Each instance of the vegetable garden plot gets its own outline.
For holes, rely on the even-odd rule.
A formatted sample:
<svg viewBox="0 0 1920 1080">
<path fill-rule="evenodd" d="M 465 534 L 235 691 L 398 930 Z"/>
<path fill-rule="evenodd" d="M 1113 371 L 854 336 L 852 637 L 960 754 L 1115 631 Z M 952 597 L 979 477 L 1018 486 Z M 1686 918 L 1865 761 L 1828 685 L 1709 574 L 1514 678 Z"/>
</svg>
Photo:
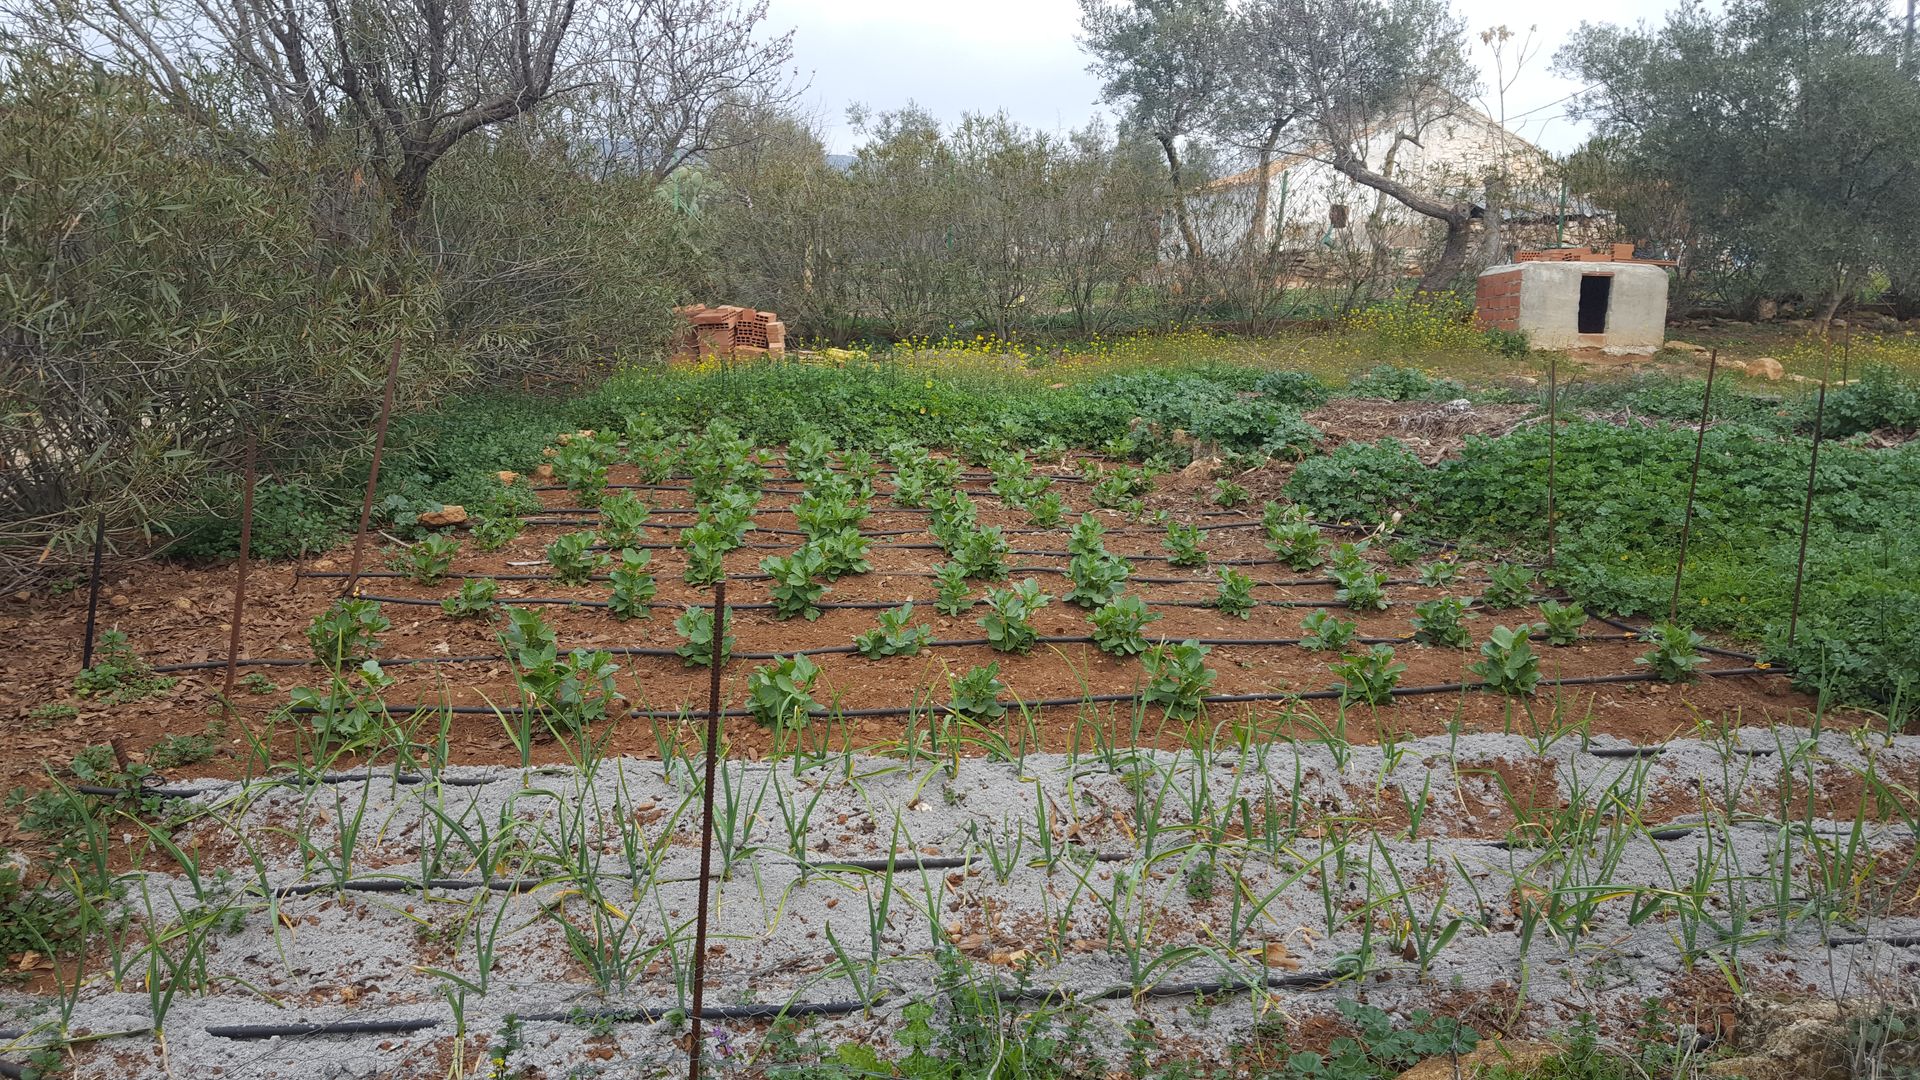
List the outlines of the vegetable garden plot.
<svg viewBox="0 0 1920 1080">
<path fill-rule="evenodd" d="M 1151 1015 L 1165 1038 L 1210 1057 L 1274 1035 L 1270 1017 L 1323 1011 L 1360 988 L 1381 1005 L 1428 1006 L 1442 990 L 1545 1019 L 1576 1007 L 1624 1017 L 1649 996 L 1684 1006 L 1702 973 L 1779 986 L 1909 977 L 1920 930 L 1913 866 L 1920 740 L 1833 728 L 1775 676 L 1668 631 L 1656 641 L 1536 595 L 1524 569 L 1455 562 L 1436 550 L 1395 565 L 1389 538 L 1318 525 L 1291 510 L 1153 518 L 1125 472 L 1048 486 L 1016 463 L 891 506 L 914 467 L 870 495 L 804 460 L 776 495 L 730 497 L 696 466 L 691 484 L 616 464 L 605 479 L 648 484 L 645 521 L 621 488 L 553 491 L 481 516 L 461 546 L 428 540 L 360 582 L 360 603 L 329 608 L 340 568 L 315 562 L 297 592 L 321 618 L 284 636 L 258 671 L 304 682 L 294 710 L 251 732 L 281 765 L 274 778 L 174 785 L 164 824 L 130 813 L 131 841 L 82 837 L 114 870 L 120 893 L 84 892 L 75 902 L 126 918 L 68 1004 L 33 1003 L 21 1044 L 59 1028 L 133 1032 L 82 1055 L 96 1075 L 164 1075 L 147 1029 L 161 1029 L 172 1064 L 239 1075 L 307 1075 L 314 1053 L 339 1054 L 347 1075 L 442 1074 L 489 1042 L 506 1065 L 558 1072 L 592 1059 L 643 1075 L 672 1068 L 689 991 L 699 843 L 697 743 L 712 637 L 695 580 L 728 575 L 733 659 L 721 671 L 731 758 L 719 772 L 707 999 L 714 1022 L 735 1027 L 784 1012 L 830 1016 L 818 1031 L 896 1055 L 903 1021 L 928 1004 L 989 1020 L 1081 1018 L 1089 1052 L 1116 1058 L 1131 1018 Z M 1227 1003 L 1208 1011 L 1151 1001 L 1198 990 Z M 246 1042 L 261 1024 L 283 1025 L 280 1044 Z"/>
</svg>

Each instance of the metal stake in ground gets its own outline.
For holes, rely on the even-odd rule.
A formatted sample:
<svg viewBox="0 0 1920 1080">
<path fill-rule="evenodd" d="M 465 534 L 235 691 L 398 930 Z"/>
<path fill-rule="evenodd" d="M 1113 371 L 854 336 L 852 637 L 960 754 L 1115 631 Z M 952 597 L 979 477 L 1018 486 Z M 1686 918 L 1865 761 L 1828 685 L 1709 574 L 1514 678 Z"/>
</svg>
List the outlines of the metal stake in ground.
<svg viewBox="0 0 1920 1080">
<path fill-rule="evenodd" d="M 1797 621 L 1801 603 L 1812 507 L 1814 498 L 1819 454 L 1822 439 L 1824 403 L 1831 363 L 1831 348 L 1825 358 L 1817 399 L 1815 425 L 1813 434 L 1809 475 L 1803 507 L 1803 515 L 1787 642 L 1787 648 L 1791 651 L 1797 631 Z"/>
<path fill-rule="evenodd" d="M 1557 354 L 1549 353 L 1548 431 L 1549 445 L 1546 510 L 1547 538 L 1547 567 L 1552 568 L 1555 564 L 1555 533 L 1556 529 L 1555 482 L 1557 404 Z"/>
<path fill-rule="evenodd" d="M 702 834 L 693 965 L 688 1080 L 699 1080 L 703 1045 L 702 1018 L 713 828 L 713 808 L 721 719 L 721 672 L 726 628 L 725 583 L 723 578 L 715 584 L 712 623 L 712 651 L 710 659 L 710 696 L 705 738 L 706 755 L 702 796 Z"/>
<path fill-rule="evenodd" d="M 1699 473 L 1710 409 L 1713 383 L 1717 367 L 1717 349 L 1710 352 L 1709 368 L 1707 374 L 1695 453 L 1692 462 L 1690 483 L 1685 509 L 1674 584 L 1670 601 L 1669 622 L 1675 622 L 1690 534 L 1691 523 Z"/>
<path fill-rule="evenodd" d="M 350 570 L 342 596 L 351 596 L 356 588 L 363 563 L 363 549 L 376 487 L 393 400 L 402 350 L 401 339 L 396 335 L 391 351 L 384 387 L 382 404 L 376 426 L 376 435 L 368 477 L 351 557 Z"/>
<path fill-rule="evenodd" d="M 257 434 L 250 431 L 245 449 L 240 530 L 230 634 L 221 698 L 222 708 L 230 715 L 237 660 L 241 646 L 246 587 L 249 573 L 250 543 L 257 472 Z"/>
<path fill-rule="evenodd" d="M 101 583 L 104 542 L 105 515 L 103 511 L 96 518 L 96 532 L 91 563 L 88 606 L 84 628 L 82 662 L 81 666 L 83 670 L 91 667 L 93 654 L 97 621 L 97 609 Z"/>
</svg>

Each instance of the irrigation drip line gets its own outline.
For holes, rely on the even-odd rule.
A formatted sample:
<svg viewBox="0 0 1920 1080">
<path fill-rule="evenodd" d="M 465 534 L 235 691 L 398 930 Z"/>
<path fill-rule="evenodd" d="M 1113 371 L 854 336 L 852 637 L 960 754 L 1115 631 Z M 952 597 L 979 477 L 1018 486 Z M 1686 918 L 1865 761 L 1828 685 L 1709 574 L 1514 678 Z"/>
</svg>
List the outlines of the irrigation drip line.
<svg viewBox="0 0 1920 1080">
<path fill-rule="evenodd" d="M 610 602 L 554 597 L 497 598 L 494 603 L 505 606 L 565 606 L 589 608 L 607 608 Z M 906 601 L 822 601 L 812 606 L 825 610 L 885 610 L 897 607 Z M 1345 602 L 1333 600 L 1255 600 L 1255 605 L 1286 608 L 1345 608 Z M 439 599 L 416 598 L 366 594 L 361 594 L 360 599 L 400 605 L 438 607 L 443 602 Z M 1215 606 L 1214 600 L 1161 600 L 1147 602 L 1148 607 L 1184 607 L 1207 608 Z M 769 601 L 727 605 L 730 611 L 774 610 L 775 605 Z M 683 602 L 649 601 L 644 606 L 650 609 L 680 609 L 702 606 Z"/>
<path fill-rule="evenodd" d="M 1218 577 L 1187 577 L 1131 575 L 1125 581 L 1139 584 L 1216 586 L 1219 582 Z M 1281 580 L 1253 580 L 1253 587 L 1285 588 L 1339 585 L 1338 579 L 1327 577 Z M 459 575 L 462 580 L 525 581 L 556 581 L 558 576 L 550 573 L 508 573 L 504 574 Z M 1070 568 L 1042 565 L 1008 567 L 1008 576 L 1027 574 L 1071 575 Z M 889 577 L 937 578 L 935 572 L 915 570 L 877 570 L 869 573 Z M 362 571 L 361 577 L 411 580 L 413 576 L 410 572 L 390 571 Z M 727 574 L 728 581 L 771 581 L 774 575 L 763 573 Z M 1416 578 L 1393 578 L 1382 582 L 1386 586 L 1420 586 L 1425 584 Z M 335 578 L 347 576 L 343 571 L 312 571 L 301 576 L 316 578 Z M 1490 578 L 1459 578 L 1453 583 L 1473 585 L 1490 583 Z M 592 583 L 612 580 L 608 574 L 593 574 L 586 579 Z M 1257 561 L 1232 563 L 1236 565 L 1258 565 Z M 1640 629 L 1617 624 L 1638 634 Z M 1133 556 L 1119 556 L 1129 560 Z"/>
<path fill-rule="evenodd" d="M 1263 523 L 1237 511 L 1188 511 L 1187 517 L 1234 517 L 1235 521 L 1195 526 L 1202 531 L 1263 527 Z M 600 521 L 601 508 L 581 506 L 553 506 L 524 512 L 520 515 L 530 524 L 563 524 L 567 521 L 539 522 L 533 519 L 549 515 L 596 515 L 584 523 Z M 869 508 L 871 514 L 896 514 L 929 515 L 934 511 L 927 507 L 906 507 L 889 505 Z M 648 515 L 665 515 L 700 514 L 701 507 L 648 506 Z M 794 506 L 754 508 L 749 517 L 795 514 Z M 1057 531 L 1061 526 L 1026 526 L 1001 526 L 1006 532 L 1037 533 Z M 1107 530 L 1109 535 L 1152 535 L 1158 530 L 1122 526 Z M 673 528 L 688 528 L 686 524 L 648 521 L 646 527 Z M 1007 513 L 1017 508 L 1009 507 Z M 1328 525 L 1335 528 L 1349 527 Z"/>
<path fill-rule="evenodd" d="M 441 1021 L 431 1018 L 417 1018 L 404 1020 L 346 1020 L 312 1023 L 224 1025 L 206 1027 L 205 1032 L 212 1037 L 243 1041 L 276 1038 L 291 1038 L 324 1035 L 354 1035 L 405 1034 L 437 1027 Z"/>
<path fill-rule="evenodd" d="M 1761 662 L 1757 655 L 1740 651 L 1704 645 L 1698 646 L 1698 651 L 1712 655 L 1744 660 L 1754 663 Z M 1595 620 L 1629 633 L 1637 638 L 1644 636 L 1648 628 L 1634 625 L 1609 616 L 1597 614 L 1590 616 Z"/>
</svg>

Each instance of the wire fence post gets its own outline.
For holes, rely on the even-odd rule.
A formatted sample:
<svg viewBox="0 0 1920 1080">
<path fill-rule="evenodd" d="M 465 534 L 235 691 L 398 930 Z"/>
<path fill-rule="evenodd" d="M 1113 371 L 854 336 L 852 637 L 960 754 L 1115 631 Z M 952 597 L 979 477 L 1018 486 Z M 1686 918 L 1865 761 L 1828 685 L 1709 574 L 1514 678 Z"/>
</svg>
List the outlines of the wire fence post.
<svg viewBox="0 0 1920 1080">
<path fill-rule="evenodd" d="M 1556 551 L 1556 515 L 1555 492 L 1557 407 L 1557 353 L 1549 353 L 1548 421 L 1548 466 L 1546 512 L 1547 544 L 1547 568 L 1555 567 Z"/>
<path fill-rule="evenodd" d="M 97 621 L 97 611 L 101 584 L 105 526 L 105 512 L 101 510 L 96 519 L 96 528 L 91 561 L 88 604 L 83 636 L 82 670 L 92 667 Z"/>
<path fill-rule="evenodd" d="M 257 433 L 250 430 L 245 447 L 240 530 L 230 633 L 221 696 L 222 707 L 230 715 L 232 711 L 232 698 L 238 657 L 241 649 L 246 589 L 249 574 L 251 529 L 253 522 L 254 500 L 257 477 Z"/>
<path fill-rule="evenodd" d="M 704 1006 L 704 987 L 712 847 L 714 790 L 719 753 L 719 737 L 721 722 L 721 672 L 726 631 L 725 580 L 716 581 L 713 605 L 709 705 L 705 736 L 705 763 L 702 796 L 702 834 L 692 978 L 692 1005 L 690 1021 L 688 1073 L 689 1080 L 699 1080 L 703 1053 L 702 1011 Z"/>
<path fill-rule="evenodd" d="M 393 401 L 402 350 L 402 339 L 396 334 L 392 347 L 385 379 L 382 404 L 377 423 L 369 476 L 365 490 L 351 557 L 350 570 L 341 596 L 351 596 L 356 589 L 363 564 L 364 547 Z"/>
<path fill-rule="evenodd" d="M 1796 639 L 1798 616 L 1800 612 L 1810 528 L 1810 521 L 1815 493 L 1819 454 L 1823 433 L 1824 401 L 1826 394 L 1832 358 L 1830 348 L 1825 359 L 1817 398 L 1815 424 L 1812 440 L 1809 474 L 1803 508 L 1803 517 L 1797 557 L 1796 574 L 1791 607 L 1787 647 L 1790 651 Z"/>
<path fill-rule="evenodd" d="M 1690 535 L 1697 484 L 1710 412 L 1713 384 L 1717 366 L 1717 349 L 1711 351 L 1697 439 L 1684 515 L 1674 582 L 1670 603 L 1668 622 L 1677 621 L 1677 611 Z"/>
</svg>

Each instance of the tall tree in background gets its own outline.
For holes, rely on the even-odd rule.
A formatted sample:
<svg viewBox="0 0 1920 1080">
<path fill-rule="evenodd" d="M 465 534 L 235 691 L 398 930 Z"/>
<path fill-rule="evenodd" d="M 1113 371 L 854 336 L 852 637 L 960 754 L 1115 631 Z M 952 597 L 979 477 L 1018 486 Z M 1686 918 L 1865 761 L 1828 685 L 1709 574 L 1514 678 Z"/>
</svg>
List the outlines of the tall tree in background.
<svg viewBox="0 0 1920 1080">
<path fill-rule="evenodd" d="M 1197 264 L 1206 254 L 1187 202 L 1188 177 L 1183 162 L 1183 142 L 1203 127 L 1227 82 L 1231 16 L 1223 0 L 1081 0 L 1084 47 L 1095 56 L 1090 71 L 1104 79 L 1103 100 L 1123 107 L 1129 121 L 1160 144 L 1168 168 L 1175 217 L 1188 260 Z"/>
<path fill-rule="evenodd" d="M 1591 118 L 1613 154 L 1676 190 L 1700 244 L 1688 257 L 1753 294 L 1803 294 L 1817 299 L 1826 322 L 1873 271 L 1897 267 L 1920 240 L 1920 84 L 1899 65 L 1900 31 L 1879 0 L 1731 0 L 1720 13 L 1694 3 L 1675 9 L 1658 29 L 1584 24 L 1555 58 L 1560 68 L 1594 88 L 1577 100 L 1575 115 Z"/>
</svg>

